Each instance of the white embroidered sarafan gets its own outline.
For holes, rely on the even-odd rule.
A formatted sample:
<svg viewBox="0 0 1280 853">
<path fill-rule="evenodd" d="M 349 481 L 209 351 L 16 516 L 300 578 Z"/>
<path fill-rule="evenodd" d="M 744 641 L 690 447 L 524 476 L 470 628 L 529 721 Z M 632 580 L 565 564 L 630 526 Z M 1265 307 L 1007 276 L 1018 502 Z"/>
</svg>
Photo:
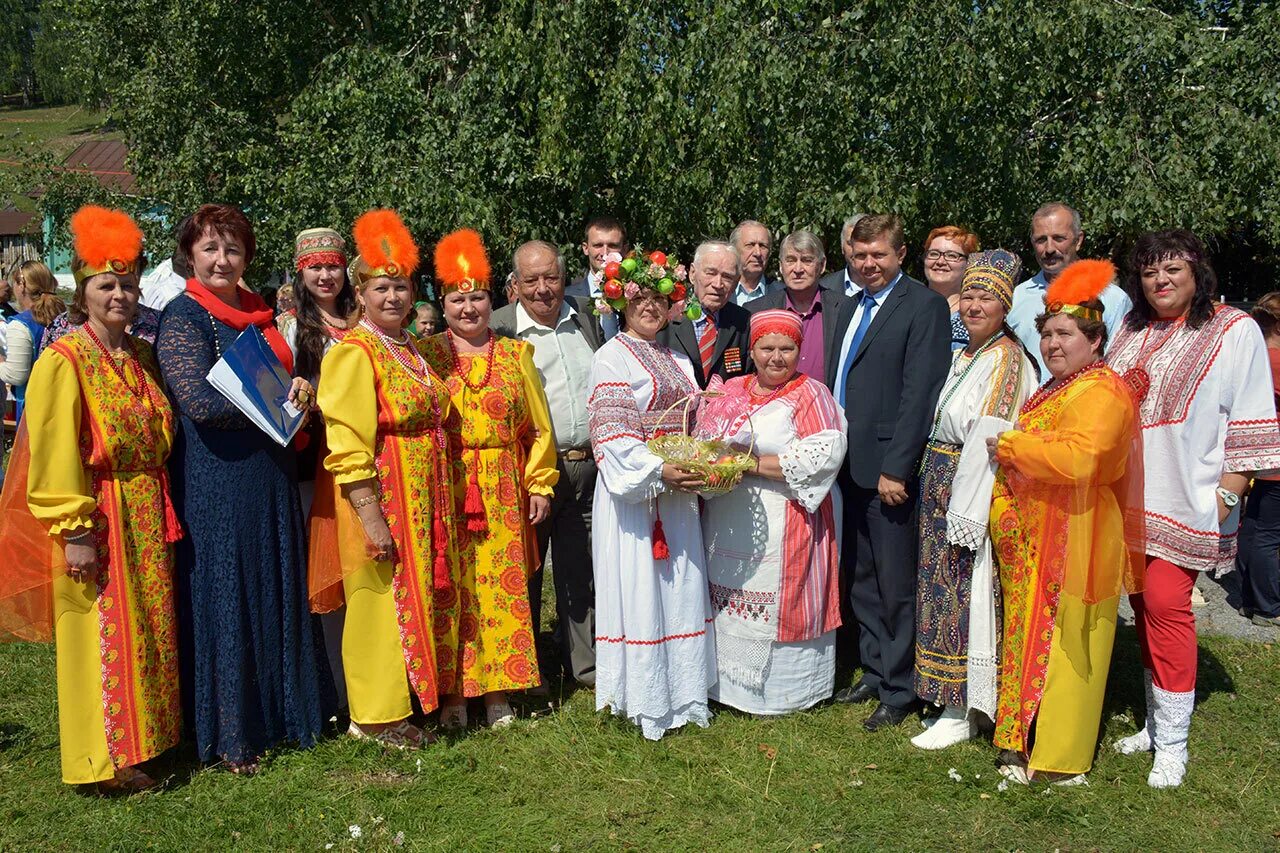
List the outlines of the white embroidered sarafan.
<svg viewBox="0 0 1280 853">
<path fill-rule="evenodd" d="M 668 490 L 662 478 L 663 463 L 644 442 L 658 433 L 681 429 L 681 406 L 665 417 L 664 412 L 696 389 L 691 361 L 660 345 L 634 340 L 624 333 L 613 338 L 596 353 L 591 369 L 588 417 L 594 454 L 599 470 L 593 505 L 592 553 L 596 600 L 596 709 L 608 708 L 639 726 L 646 738 L 658 739 L 667 731 L 690 722 L 704 727 L 709 723 L 708 688 L 715 678 L 715 653 L 697 497 L 693 494 Z M 653 554 L 654 529 L 659 516 L 670 556 L 659 560 Z"/>
<path fill-rule="evenodd" d="M 1247 473 L 1280 467 L 1280 440 L 1266 346 L 1258 325 L 1245 313 L 1220 304 L 1212 318 L 1197 330 L 1183 324 L 1153 353 L 1149 351 L 1169 334 L 1171 322 L 1152 323 L 1149 330 L 1123 329 L 1109 349 L 1107 361 L 1121 375 L 1145 358 L 1152 386 L 1140 408 L 1144 450 L 1147 553 L 1187 569 L 1224 574 L 1234 566 L 1237 535 L 1220 533 L 1216 489 L 1223 472 Z"/>
</svg>

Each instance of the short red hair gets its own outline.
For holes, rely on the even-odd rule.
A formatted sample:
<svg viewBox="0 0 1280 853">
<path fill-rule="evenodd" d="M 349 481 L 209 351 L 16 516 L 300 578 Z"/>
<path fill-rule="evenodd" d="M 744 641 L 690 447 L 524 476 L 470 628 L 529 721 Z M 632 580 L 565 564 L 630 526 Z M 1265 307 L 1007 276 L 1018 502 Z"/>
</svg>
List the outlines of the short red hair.
<svg viewBox="0 0 1280 853">
<path fill-rule="evenodd" d="M 941 238 L 952 241 L 960 245 L 966 255 L 980 251 L 980 242 L 977 234 L 959 226 L 947 225 L 938 227 L 930 231 L 923 245 L 923 251 L 927 253 L 934 239 Z"/>
<path fill-rule="evenodd" d="M 246 265 L 252 262 L 256 251 L 256 241 L 252 226 L 243 212 L 237 207 L 226 204 L 204 204 L 183 224 L 178 237 L 178 248 L 190 263 L 194 244 L 205 232 L 210 230 L 224 237 L 232 238 L 241 243 L 245 250 Z"/>
</svg>

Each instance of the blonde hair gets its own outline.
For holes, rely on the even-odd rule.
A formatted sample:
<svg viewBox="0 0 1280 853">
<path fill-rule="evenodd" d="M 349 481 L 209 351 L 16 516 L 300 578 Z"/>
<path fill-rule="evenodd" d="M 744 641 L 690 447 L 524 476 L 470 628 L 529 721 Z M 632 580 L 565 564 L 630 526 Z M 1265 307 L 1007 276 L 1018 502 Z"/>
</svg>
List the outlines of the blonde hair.
<svg viewBox="0 0 1280 853">
<path fill-rule="evenodd" d="M 32 260 L 21 264 L 17 269 L 14 278 L 15 286 L 20 282 L 30 304 L 33 317 L 42 326 L 49 326 L 55 318 L 67 310 L 66 305 L 56 294 L 57 281 L 46 264 Z"/>
</svg>

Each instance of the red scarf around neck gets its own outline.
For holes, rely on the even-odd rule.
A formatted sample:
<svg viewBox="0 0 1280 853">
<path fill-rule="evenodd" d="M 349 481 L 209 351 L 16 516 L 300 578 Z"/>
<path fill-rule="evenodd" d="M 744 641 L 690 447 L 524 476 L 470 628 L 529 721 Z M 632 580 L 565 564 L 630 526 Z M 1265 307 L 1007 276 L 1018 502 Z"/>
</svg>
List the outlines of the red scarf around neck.
<svg viewBox="0 0 1280 853">
<path fill-rule="evenodd" d="M 270 307 L 260 296 L 242 287 L 237 289 L 241 308 L 237 309 L 228 304 L 195 278 L 186 281 L 186 293 L 199 304 L 215 319 L 241 332 L 251 325 L 258 326 L 272 350 L 288 372 L 293 374 L 293 355 L 286 341 L 275 326 L 273 313 Z"/>
</svg>

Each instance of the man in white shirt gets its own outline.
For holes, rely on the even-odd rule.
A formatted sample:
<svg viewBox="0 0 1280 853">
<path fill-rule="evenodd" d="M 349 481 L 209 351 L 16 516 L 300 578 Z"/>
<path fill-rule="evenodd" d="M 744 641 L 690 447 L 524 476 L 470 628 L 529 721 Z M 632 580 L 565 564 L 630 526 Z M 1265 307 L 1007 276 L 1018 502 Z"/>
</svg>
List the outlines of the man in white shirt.
<svg viewBox="0 0 1280 853">
<path fill-rule="evenodd" d="M 523 243 L 512 256 L 517 301 L 494 312 L 489 323 L 496 333 L 525 340 L 533 344 L 533 359 L 540 376 L 550 411 L 561 475 L 553 494 L 549 518 L 537 527 L 537 537 L 544 564 L 549 544 L 554 543 L 553 580 L 556 592 L 559 644 L 563 671 L 585 686 L 595 685 L 594 627 L 594 588 L 591 549 L 591 517 L 597 471 L 591 450 L 587 416 L 588 378 L 593 355 L 603 342 L 588 301 L 565 296 L 564 263 L 556 247 L 541 240 Z M 540 623 L 542 575 L 540 570 L 530 579 L 529 590 L 534 626 Z"/>
<path fill-rule="evenodd" d="M 820 281 L 820 285 L 831 292 L 842 293 L 849 298 L 859 298 L 864 284 L 855 262 L 852 236 L 854 227 L 869 214 L 859 213 L 851 216 L 844 221 L 841 232 L 840 244 L 845 263 L 843 268 L 827 273 Z"/>
<path fill-rule="evenodd" d="M 771 281 L 766 274 L 772 246 L 772 235 L 766 226 L 756 220 L 743 220 L 730 234 L 729 242 L 737 252 L 740 265 L 740 278 L 728 300 L 741 306 L 782 289 L 782 282 L 778 280 Z"/>
<path fill-rule="evenodd" d="M 1031 242 L 1040 269 L 1038 273 L 1015 288 L 1012 306 L 1007 316 L 1008 323 L 1037 364 L 1041 381 L 1046 381 L 1049 375 L 1039 349 L 1039 334 L 1035 328 L 1035 320 L 1044 310 L 1047 287 L 1066 267 L 1078 259 L 1084 238 L 1080 213 L 1063 202 L 1050 202 L 1038 208 L 1031 218 Z M 1116 339 L 1124 318 L 1132 308 L 1132 300 L 1122 289 L 1112 282 L 1101 294 L 1109 342 Z"/>
</svg>

